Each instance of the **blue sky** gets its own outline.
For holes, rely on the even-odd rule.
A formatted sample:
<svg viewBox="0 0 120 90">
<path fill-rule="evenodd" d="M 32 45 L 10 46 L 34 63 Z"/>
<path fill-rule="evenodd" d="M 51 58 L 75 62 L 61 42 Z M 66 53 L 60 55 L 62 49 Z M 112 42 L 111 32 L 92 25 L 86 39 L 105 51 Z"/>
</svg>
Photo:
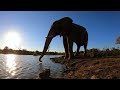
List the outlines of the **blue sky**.
<svg viewBox="0 0 120 90">
<path fill-rule="evenodd" d="M 0 32 L 1 36 L 0 41 L 0 48 L 4 48 L 4 35 L 8 32 L 14 31 L 18 33 L 20 33 L 19 34 L 21 38 L 21 46 L 19 47 L 23 47 L 25 49 L 34 51 L 35 50 L 42 51 L 44 46 L 45 41 L 45 37 L 47 36 L 48 31 L 49 31 L 51 26 L 54 21 L 67 16 L 73 19 L 73 22 L 80 25 L 84 26 L 87 30 L 89 35 L 88 48 L 89 49 L 94 48 L 98 48 L 100 49 L 108 47 L 110 48 L 113 47 L 117 47 L 120 45 L 115 45 L 116 38 L 119 36 L 120 36 L 120 11 L 0 11 Z M 57 35 L 52 41 L 50 45 L 50 51 L 64 51 L 62 40 L 63 39 L 58 36 Z M 74 43 L 74 50 L 76 50 L 76 46 Z M 83 49 L 83 47 L 80 48 Z"/>
</svg>

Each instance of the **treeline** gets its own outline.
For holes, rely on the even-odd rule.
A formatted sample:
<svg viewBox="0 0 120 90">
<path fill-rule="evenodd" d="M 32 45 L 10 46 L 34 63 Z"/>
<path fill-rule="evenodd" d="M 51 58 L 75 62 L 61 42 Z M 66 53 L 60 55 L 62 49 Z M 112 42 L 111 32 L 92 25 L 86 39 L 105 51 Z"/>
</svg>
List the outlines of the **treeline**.
<svg viewBox="0 0 120 90">
<path fill-rule="evenodd" d="M 118 48 L 113 48 L 115 47 L 111 48 L 108 48 L 100 50 L 100 49 L 95 48 L 87 50 L 88 56 L 91 57 L 112 57 L 116 56 L 120 57 L 120 49 Z M 82 51 L 81 50 L 80 55 L 84 55 L 84 52 Z"/>
<path fill-rule="evenodd" d="M 0 49 L 0 54 L 12 54 L 25 55 L 36 55 L 34 56 L 38 55 L 41 55 L 42 52 L 36 51 L 28 51 L 27 49 L 19 50 L 15 50 L 11 49 L 6 46 L 4 49 Z M 65 53 L 60 52 L 62 53 L 56 52 L 48 52 L 45 54 L 50 55 L 63 55 Z"/>
<path fill-rule="evenodd" d="M 103 49 L 101 50 L 96 48 L 88 49 L 87 52 L 89 57 L 109 57 L 120 56 L 120 49 L 119 48 L 115 48 L 113 47 L 114 48 L 109 48 Z M 6 46 L 4 49 L 0 49 L 0 54 L 11 54 L 26 55 L 35 55 L 36 56 L 37 55 L 41 55 L 42 52 L 36 51 L 38 50 L 34 51 L 29 51 L 25 49 L 21 50 L 15 50 L 11 49 Z M 46 52 L 46 55 L 64 55 L 64 52 Z M 84 51 L 80 51 L 79 55 L 82 56 L 80 55 L 84 55 Z M 75 51 L 74 54 L 76 53 Z"/>
</svg>

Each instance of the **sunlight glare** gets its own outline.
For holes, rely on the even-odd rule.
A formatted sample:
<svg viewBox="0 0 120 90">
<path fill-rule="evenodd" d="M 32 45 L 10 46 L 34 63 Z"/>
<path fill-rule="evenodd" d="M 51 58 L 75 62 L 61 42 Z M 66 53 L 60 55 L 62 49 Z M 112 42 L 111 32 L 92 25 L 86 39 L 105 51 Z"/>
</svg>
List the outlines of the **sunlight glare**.
<svg viewBox="0 0 120 90">
<path fill-rule="evenodd" d="M 8 54 L 7 56 L 6 54 L 7 61 L 6 59 L 6 64 L 7 70 L 13 77 L 15 75 L 15 71 L 16 67 L 15 58 L 16 56 L 12 54 Z"/>
<path fill-rule="evenodd" d="M 20 47 L 21 39 L 18 33 L 16 32 L 8 32 L 5 36 L 5 40 L 4 38 L 5 41 L 5 45 L 3 46 L 7 46 L 12 49 L 18 49 Z"/>
</svg>

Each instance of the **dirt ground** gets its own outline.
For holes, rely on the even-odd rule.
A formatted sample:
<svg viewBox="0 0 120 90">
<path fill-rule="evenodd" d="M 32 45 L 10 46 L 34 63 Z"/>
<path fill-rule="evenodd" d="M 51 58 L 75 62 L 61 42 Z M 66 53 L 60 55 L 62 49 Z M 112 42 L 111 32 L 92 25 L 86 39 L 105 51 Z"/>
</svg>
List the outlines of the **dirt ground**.
<svg viewBox="0 0 120 90">
<path fill-rule="evenodd" d="M 76 59 L 68 60 L 63 59 L 63 57 L 58 57 L 60 58 L 56 58 L 52 59 L 54 62 L 59 63 L 66 65 L 66 69 L 67 68 L 65 72 L 64 71 L 64 75 L 63 78 L 66 79 L 120 79 L 120 57 L 112 57 L 100 58 L 100 57 L 98 58 L 78 57 Z"/>
</svg>

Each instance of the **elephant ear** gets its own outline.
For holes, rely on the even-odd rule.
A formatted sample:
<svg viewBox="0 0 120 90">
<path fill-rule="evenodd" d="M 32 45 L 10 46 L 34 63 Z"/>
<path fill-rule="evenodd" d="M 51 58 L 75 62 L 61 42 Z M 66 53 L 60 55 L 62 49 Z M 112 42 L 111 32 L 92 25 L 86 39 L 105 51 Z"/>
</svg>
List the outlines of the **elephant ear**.
<svg viewBox="0 0 120 90">
<path fill-rule="evenodd" d="M 64 35 L 69 35 L 71 31 L 71 28 L 73 20 L 72 19 L 68 17 L 65 17 L 61 19 L 61 25 L 63 29 L 62 28 L 63 32 L 62 30 L 63 34 Z"/>
</svg>

